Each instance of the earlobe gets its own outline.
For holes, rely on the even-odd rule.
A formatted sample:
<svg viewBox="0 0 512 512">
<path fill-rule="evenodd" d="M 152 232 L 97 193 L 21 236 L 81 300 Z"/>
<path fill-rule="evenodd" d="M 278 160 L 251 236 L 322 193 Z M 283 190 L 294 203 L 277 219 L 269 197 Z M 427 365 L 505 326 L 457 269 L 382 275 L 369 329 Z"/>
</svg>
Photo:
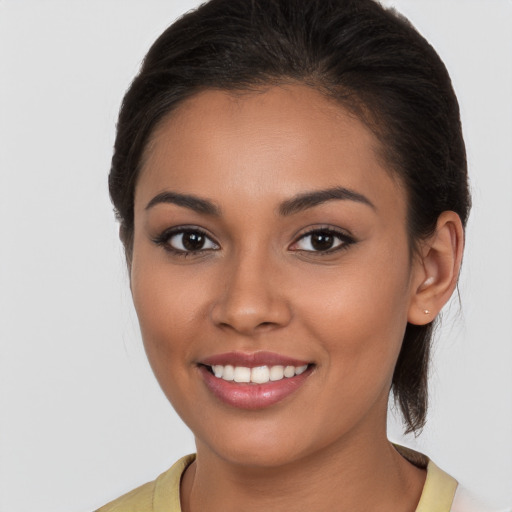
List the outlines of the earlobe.
<svg viewBox="0 0 512 512">
<path fill-rule="evenodd" d="M 450 298 L 456 286 L 461 265 L 464 242 L 464 233 L 462 223 L 458 214 L 452 211 L 445 211 L 439 216 L 434 234 L 422 243 L 416 266 L 412 292 L 412 299 L 410 303 L 408 315 L 408 322 L 417 325 L 424 325 L 431 322 Z"/>
</svg>

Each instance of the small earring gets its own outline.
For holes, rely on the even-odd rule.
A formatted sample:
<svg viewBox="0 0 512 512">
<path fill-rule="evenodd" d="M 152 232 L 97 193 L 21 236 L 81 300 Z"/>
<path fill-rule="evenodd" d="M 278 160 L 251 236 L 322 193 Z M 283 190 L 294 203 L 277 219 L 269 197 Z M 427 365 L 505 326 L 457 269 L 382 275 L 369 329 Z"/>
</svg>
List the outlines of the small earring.
<svg viewBox="0 0 512 512">
<path fill-rule="evenodd" d="M 429 315 L 430 314 L 430 310 L 426 309 L 425 308 L 424 313 L 425 315 Z"/>
</svg>

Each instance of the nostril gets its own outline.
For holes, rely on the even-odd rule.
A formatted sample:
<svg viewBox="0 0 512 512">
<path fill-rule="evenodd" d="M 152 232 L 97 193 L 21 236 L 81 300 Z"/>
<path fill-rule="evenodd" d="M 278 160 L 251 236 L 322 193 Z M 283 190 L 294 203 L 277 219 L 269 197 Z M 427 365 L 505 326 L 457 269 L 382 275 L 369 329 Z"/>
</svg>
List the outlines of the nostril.
<svg viewBox="0 0 512 512">
<path fill-rule="evenodd" d="M 234 330 L 242 334 L 250 334 L 266 332 L 273 329 L 287 325 L 291 318 L 291 311 L 287 301 L 280 297 L 269 293 L 264 296 L 260 293 L 248 292 L 247 287 L 243 289 L 239 287 L 220 296 L 211 306 L 211 318 L 214 324 L 224 330 Z"/>
<path fill-rule="evenodd" d="M 279 324 L 274 322 L 266 321 L 267 322 L 263 322 L 259 323 L 256 327 L 256 331 L 257 330 L 263 331 L 273 329 L 279 326 Z"/>
</svg>

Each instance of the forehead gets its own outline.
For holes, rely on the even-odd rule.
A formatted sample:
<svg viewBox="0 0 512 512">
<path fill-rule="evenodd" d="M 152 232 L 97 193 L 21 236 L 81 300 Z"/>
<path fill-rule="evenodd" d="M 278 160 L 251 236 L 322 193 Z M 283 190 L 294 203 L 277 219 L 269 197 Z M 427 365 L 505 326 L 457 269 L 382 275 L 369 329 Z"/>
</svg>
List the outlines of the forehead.
<svg viewBox="0 0 512 512">
<path fill-rule="evenodd" d="M 288 196 L 308 190 L 339 186 L 350 188 L 375 198 L 377 203 L 386 199 L 396 203 L 397 194 L 403 199 L 398 180 L 386 169 L 378 156 L 380 143 L 371 131 L 357 118 L 341 106 L 310 87 L 297 85 L 289 85 L 239 93 L 216 90 L 206 90 L 185 101 L 158 126 L 148 146 L 136 193 L 136 203 L 151 200 L 150 196 L 168 189 L 210 197 L 221 191 L 224 196 L 229 192 L 248 204 L 264 194 L 266 199 L 284 200 Z"/>
</svg>

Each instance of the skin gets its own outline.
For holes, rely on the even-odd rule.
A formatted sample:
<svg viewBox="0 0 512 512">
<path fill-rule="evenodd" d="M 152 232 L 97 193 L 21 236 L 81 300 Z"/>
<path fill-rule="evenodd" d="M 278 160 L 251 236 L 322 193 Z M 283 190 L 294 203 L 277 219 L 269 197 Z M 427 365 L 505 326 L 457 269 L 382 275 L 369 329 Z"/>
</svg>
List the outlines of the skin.
<svg viewBox="0 0 512 512">
<path fill-rule="evenodd" d="M 297 84 L 240 94 L 207 90 L 186 101 L 158 127 L 149 146 L 136 189 L 134 246 L 131 267 L 131 287 L 148 358 L 163 391 L 196 437 L 198 459 L 185 473 L 181 490 L 183 511 L 288 510 L 413 511 L 418 503 L 426 473 L 410 464 L 397 453 L 386 438 L 387 398 L 406 323 L 430 322 L 450 296 L 455 285 L 462 252 L 462 228 L 456 214 L 446 211 L 439 219 L 437 232 L 412 257 L 406 227 L 406 196 L 398 178 L 377 158 L 378 141 L 358 119 L 314 90 Z M 266 350 L 314 363 L 314 369 L 299 390 L 271 407 L 250 411 L 228 406 L 212 395 L 203 382 L 197 363 L 208 356 L 235 350 L 250 353 Z M 333 199 L 284 216 L 278 211 L 283 203 L 301 194 L 341 186 L 365 197 L 371 205 L 349 199 Z M 165 249 L 179 246 L 180 235 L 161 241 L 164 230 L 182 225 L 202 228 L 209 238 L 204 250 L 182 256 Z M 146 206 L 163 191 L 192 195 L 212 202 L 221 212 L 215 215 L 168 202 Z M 341 249 L 321 253 L 313 251 L 307 232 L 328 227 L 352 238 L 334 239 Z"/>
</svg>

